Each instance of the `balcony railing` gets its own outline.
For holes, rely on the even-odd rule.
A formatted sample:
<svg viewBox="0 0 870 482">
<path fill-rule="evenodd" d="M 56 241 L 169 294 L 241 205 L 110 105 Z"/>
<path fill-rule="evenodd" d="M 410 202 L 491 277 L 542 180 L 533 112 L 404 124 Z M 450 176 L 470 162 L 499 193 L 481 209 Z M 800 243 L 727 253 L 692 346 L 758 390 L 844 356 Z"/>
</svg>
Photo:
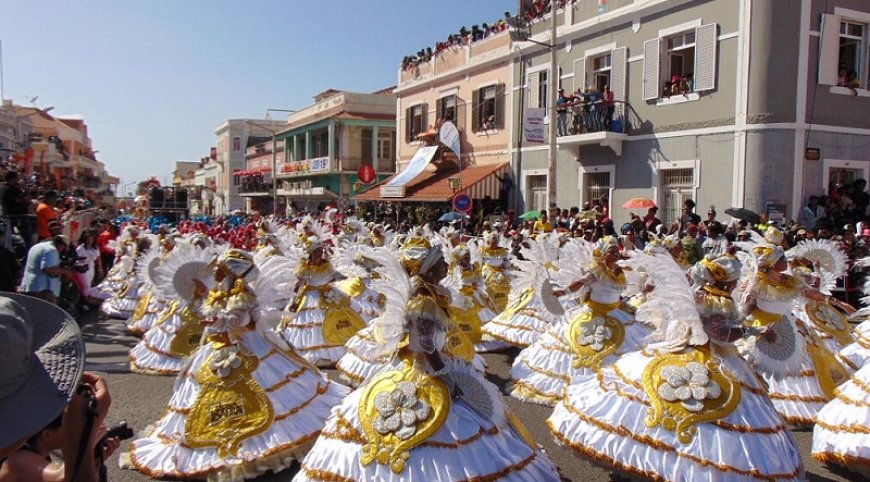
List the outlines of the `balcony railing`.
<svg viewBox="0 0 870 482">
<path fill-rule="evenodd" d="M 629 106 L 622 102 L 618 102 L 613 106 L 609 108 L 601 104 L 578 103 L 568 107 L 565 111 L 557 113 L 557 137 L 603 132 L 627 133 L 625 110 Z"/>
</svg>

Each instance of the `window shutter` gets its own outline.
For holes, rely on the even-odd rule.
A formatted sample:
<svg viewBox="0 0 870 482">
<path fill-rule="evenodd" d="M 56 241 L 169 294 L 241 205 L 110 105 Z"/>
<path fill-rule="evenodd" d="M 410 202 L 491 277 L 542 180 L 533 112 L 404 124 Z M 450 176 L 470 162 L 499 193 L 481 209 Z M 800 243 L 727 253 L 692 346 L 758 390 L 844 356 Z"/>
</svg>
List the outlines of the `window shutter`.
<svg viewBox="0 0 870 482">
<path fill-rule="evenodd" d="M 481 115 L 480 115 L 482 108 L 482 95 L 483 89 L 479 89 L 477 90 L 473 90 L 472 95 L 472 104 L 471 108 L 472 112 L 472 132 L 477 132 L 481 130 Z"/>
<path fill-rule="evenodd" d="M 422 112 L 421 131 L 426 132 L 424 131 L 428 131 L 429 124 L 428 123 L 428 104 L 423 102 L 422 107 Z"/>
<path fill-rule="evenodd" d="M 405 132 L 406 136 L 405 137 L 406 143 L 410 143 L 412 139 L 412 127 L 411 108 L 407 108 L 405 111 Z"/>
<path fill-rule="evenodd" d="M 660 70 L 660 39 L 656 38 L 644 42 L 644 56 L 643 79 L 643 96 L 644 100 L 653 100 L 659 98 Z"/>
<path fill-rule="evenodd" d="M 695 53 L 694 90 L 697 92 L 715 89 L 716 85 L 718 31 L 716 23 L 699 26 L 695 30 L 695 36 L 696 40 Z"/>
<path fill-rule="evenodd" d="M 442 119 L 443 114 L 443 110 L 444 98 L 443 98 L 436 100 L 436 120 L 438 119 Z"/>
<path fill-rule="evenodd" d="M 541 106 L 539 96 L 540 72 L 536 72 L 528 74 L 528 82 L 527 82 L 529 91 L 528 94 L 528 107 L 536 108 Z"/>
<path fill-rule="evenodd" d="M 506 88 L 505 84 L 499 84 L 496 86 L 495 97 L 495 127 L 502 130 L 505 126 L 505 106 Z"/>
<path fill-rule="evenodd" d="M 574 74 L 573 81 L 574 93 L 579 89 L 585 89 L 587 85 L 586 80 L 586 57 L 575 60 L 574 65 Z"/>
<path fill-rule="evenodd" d="M 613 93 L 615 101 L 626 101 L 626 86 L 627 48 L 622 48 L 611 50 L 611 61 L 610 84 L 610 88 Z"/>
<path fill-rule="evenodd" d="M 837 15 L 823 14 L 821 24 L 820 42 L 821 42 L 819 62 L 818 83 L 824 85 L 828 85 L 833 86 L 837 84 L 839 56 L 839 40 L 841 18 Z"/>
</svg>

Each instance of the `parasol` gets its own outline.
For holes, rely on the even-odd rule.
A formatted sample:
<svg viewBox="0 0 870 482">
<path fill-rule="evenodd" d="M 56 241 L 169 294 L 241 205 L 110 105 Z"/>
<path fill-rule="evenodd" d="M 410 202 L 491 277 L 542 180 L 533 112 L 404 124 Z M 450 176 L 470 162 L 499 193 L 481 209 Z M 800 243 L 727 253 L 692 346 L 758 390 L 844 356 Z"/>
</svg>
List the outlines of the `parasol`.
<svg viewBox="0 0 870 482">
<path fill-rule="evenodd" d="M 464 216 L 457 212 L 453 211 L 444 214 L 438 218 L 438 222 L 454 222 L 459 220 Z M 466 214 L 464 217 L 468 217 Z"/>
<path fill-rule="evenodd" d="M 751 224 L 757 224 L 760 220 L 760 215 L 748 209 L 744 208 L 731 207 L 725 210 L 725 214 L 737 219 L 746 221 Z"/>
<path fill-rule="evenodd" d="M 541 214 L 540 210 L 531 210 L 519 216 L 519 220 L 520 219 L 527 221 L 533 220 L 537 220 L 540 218 Z"/>
<path fill-rule="evenodd" d="M 622 204 L 622 208 L 629 209 L 648 208 L 655 207 L 656 203 L 652 200 L 648 198 L 636 197 L 637 198 L 632 198 Z"/>
</svg>

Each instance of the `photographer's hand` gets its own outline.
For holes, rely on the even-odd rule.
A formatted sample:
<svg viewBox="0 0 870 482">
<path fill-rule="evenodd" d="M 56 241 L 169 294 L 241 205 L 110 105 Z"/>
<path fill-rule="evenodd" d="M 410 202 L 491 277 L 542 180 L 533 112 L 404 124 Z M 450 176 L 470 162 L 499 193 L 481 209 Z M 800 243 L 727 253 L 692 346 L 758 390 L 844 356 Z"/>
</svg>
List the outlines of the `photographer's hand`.
<svg viewBox="0 0 870 482">
<path fill-rule="evenodd" d="M 65 480 L 69 482 L 93 482 L 99 478 L 98 467 L 93 457 L 85 456 L 78 460 L 80 453 L 93 454 L 97 444 L 105 434 L 105 429 L 100 429 L 105 419 L 111 404 L 111 398 L 104 378 L 92 373 L 84 372 L 81 383 L 89 388 L 83 392 L 77 392 L 71 399 L 64 413 L 62 426 L 64 439 L 62 449 L 65 462 Z M 87 429 L 89 418 L 93 428 L 90 433 L 85 447 L 81 447 L 82 439 Z M 93 407 L 91 403 L 92 397 L 95 402 Z M 93 408 L 93 416 L 89 415 Z"/>
</svg>

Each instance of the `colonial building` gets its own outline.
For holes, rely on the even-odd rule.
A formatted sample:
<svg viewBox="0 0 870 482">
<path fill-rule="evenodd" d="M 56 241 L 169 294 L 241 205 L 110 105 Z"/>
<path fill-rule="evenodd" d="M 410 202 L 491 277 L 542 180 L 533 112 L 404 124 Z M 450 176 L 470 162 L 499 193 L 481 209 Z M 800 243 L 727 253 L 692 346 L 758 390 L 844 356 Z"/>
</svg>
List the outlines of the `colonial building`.
<svg viewBox="0 0 870 482">
<path fill-rule="evenodd" d="M 692 197 L 703 210 L 711 204 L 721 209 L 734 206 L 795 216 L 809 195 L 828 193 L 834 186 L 870 175 L 870 84 L 870 3 L 865 0 L 612 0 L 601 2 L 574 1 L 556 12 L 557 39 L 549 39 L 550 15 L 530 25 L 531 39 L 555 46 L 557 72 L 550 72 L 550 48 L 518 40 L 503 57 L 510 60 L 513 128 L 517 131 L 528 108 L 548 108 L 546 122 L 551 122 L 552 92 L 548 92 L 548 78 L 555 74 L 565 92 L 613 90 L 615 105 L 607 114 L 606 104 L 594 103 L 574 107 L 580 123 L 557 138 L 556 199 L 546 199 L 549 145 L 525 143 L 519 134 L 512 137 L 512 164 L 520 189 L 520 203 L 525 209 L 540 208 L 554 202 L 564 208 L 600 198 L 609 203 L 616 222 L 626 221 L 629 213 L 618 207 L 627 199 L 639 196 L 655 199 L 666 222 L 678 218 L 682 201 Z M 576 113 L 568 113 L 572 125 Z"/>
<path fill-rule="evenodd" d="M 330 89 L 315 96 L 313 104 L 288 116 L 288 124 L 277 136 L 284 144 L 284 164 L 276 175 L 280 184 L 278 194 L 295 208 L 318 208 L 335 202 L 342 197 L 350 199 L 362 186 L 357 175 L 361 165 L 372 166 L 377 178 L 384 178 L 395 172 L 396 160 L 396 101 L 391 88 L 370 94 L 349 92 Z"/>
<path fill-rule="evenodd" d="M 429 60 L 402 66 L 399 72 L 399 83 L 395 91 L 399 133 L 397 150 L 401 174 L 383 184 L 356 197 L 357 201 L 380 201 L 446 203 L 457 193 L 465 192 L 478 201 L 499 199 L 502 176 L 509 175 L 511 126 L 506 94 L 511 83 L 510 68 L 511 38 L 506 30 L 465 45 L 455 45 L 438 52 Z M 425 162 L 409 162 L 419 154 Z"/>
<path fill-rule="evenodd" d="M 219 125 L 215 131 L 217 137 L 215 166 L 204 166 L 210 171 L 217 171 L 207 176 L 215 180 L 212 195 L 213 214 L 219 215 L 228 213 L 233 211 L 246 209 L 246 199 L 239 194 L 240 181 L 234 172 L 245 170 L 246 162 L 246 153 L 249 146 L 263 141 L 285 127 L 286 122 L 264 119 L 228 119 Z"/>
</svg>

